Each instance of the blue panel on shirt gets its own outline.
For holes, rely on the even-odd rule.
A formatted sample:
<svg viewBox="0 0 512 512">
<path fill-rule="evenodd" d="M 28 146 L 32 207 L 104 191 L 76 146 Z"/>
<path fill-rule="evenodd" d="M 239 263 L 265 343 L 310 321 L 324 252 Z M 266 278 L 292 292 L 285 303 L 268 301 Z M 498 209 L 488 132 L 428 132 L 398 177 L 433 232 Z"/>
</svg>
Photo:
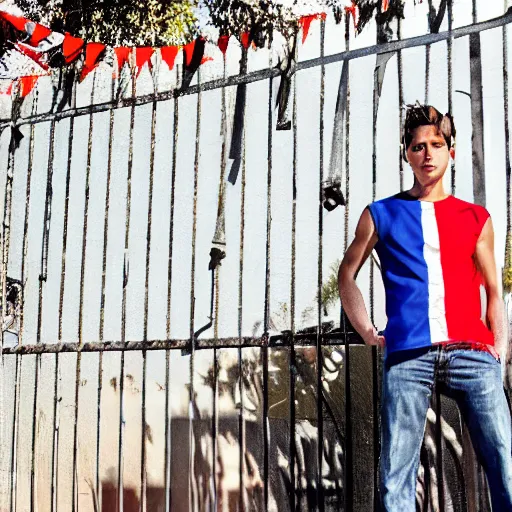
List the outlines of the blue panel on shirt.
<svg viewBox="0 0 512 512">
<path fill-rule="evenodd" d="M 387 353 L 399 350 L 423 347 L 431 344 L 429 317 L 428 271 L 423 252 L 424 246 L 424 239 L 421 221 L 421 203 L 401 194 L 370 204 L 369 208 L 375 223 L 379 239 L 375 247 L 380 260 L 386 294 L 386 311 L 388 322 L 384 333 Z"/>
</svg>

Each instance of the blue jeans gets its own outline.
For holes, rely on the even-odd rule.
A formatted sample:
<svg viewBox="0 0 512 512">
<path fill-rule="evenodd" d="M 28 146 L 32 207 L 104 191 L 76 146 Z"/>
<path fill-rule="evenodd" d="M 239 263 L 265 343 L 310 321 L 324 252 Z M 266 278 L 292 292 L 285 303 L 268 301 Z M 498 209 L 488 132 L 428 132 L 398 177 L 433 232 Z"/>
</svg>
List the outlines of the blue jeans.
<svg viewBox="0 0 512 512">
<path fill-rule="evenodd" d="M 385 512 L 409 512 L 415 510 L 415 495 L 421 448 L 426 422 L 426 415 L 434 387 L 439 385 L 439 391 L 456 401 L 467 426 L 478 458 L 486 473 L 494 512 L 512 511 L 512 439 L 510 414 L 502 383 L 500 362 L 488 352 L 435 346 L 430 348 L 411 351 L 406 355 L 390 354 L 384 363 L 381 417 L 382 421 L 382 437 L 380 471 L 382 504 Z"/>
</svg>

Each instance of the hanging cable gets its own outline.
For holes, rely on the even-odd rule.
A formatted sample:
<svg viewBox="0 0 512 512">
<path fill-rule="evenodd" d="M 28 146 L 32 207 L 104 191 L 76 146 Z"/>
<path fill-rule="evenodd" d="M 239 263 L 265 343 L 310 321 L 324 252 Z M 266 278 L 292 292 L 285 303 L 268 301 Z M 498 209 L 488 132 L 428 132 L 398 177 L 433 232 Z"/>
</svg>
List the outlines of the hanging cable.
<svg viewBox="0 0 512 512">
<path fill-rule="evenodd" d="M 278 115 L 276 130 L 291 130 L 290 107 L 290 96 L 292 85 L 292 78 L 295 73 L 297 65 L 296 54 L 296 50 L 298 38 L 298 26 L 297 31 L 287 39 L 283 59 L 278 62 L 278 68 L 282 71 L 280 83 L 277 95 Z"/>
<path fill-rule="evenodd" d="M 226 91 L 224 87 L 221 91 L 221 135 L 222 139 L 220 171 L 219 184 L 217 214 L 215 232 L 212 241 L 212 246 L 210 254 L 209 270 L 215 270 L 221 265 L 221 261 L 226 257 L 225 211 L 226 194 L 225 179 L 226 166 L 227 136 L 226 97 Z M 226 60 L 224 55 L 224 76 L 226 76 Z M 243 128 L 240 132 L 243 133 Z"/>
<path fill-rule="evenodd" d="M 235 185 L 240 169 L 242 152 L 242 143 L 244 136 L 244 130 L 247 90 L 247 83 L 240 83 L 237 87 L 235 107 L 233 124 L 229 155 L 229 160 L 233 160 L 228 178 L 229 183 Z M 247 63 L 248 53 L 246 48 L 242 47 L 242 53 L 240 63 L 240 76 L 247 74 Z"/>
<path fill-rule="evenodd" d="M 327 179 L 323 184 L 323 206 L 327 211 L 331 211 L 340 205 L 346 205 L 346 200 L 341 189 L 341 184 L 343 172 L 343 155 L 344 149 L 343 142 L 345 135 L 346 125 L 345 121 L 346 117 L 347 107 L 349 76 L 349 60 L 344 60 L 342 66 L 342 71 L 338 89 L 338 93 L 334 120 L 329 169 L 329 174 Z"/>
</svg>

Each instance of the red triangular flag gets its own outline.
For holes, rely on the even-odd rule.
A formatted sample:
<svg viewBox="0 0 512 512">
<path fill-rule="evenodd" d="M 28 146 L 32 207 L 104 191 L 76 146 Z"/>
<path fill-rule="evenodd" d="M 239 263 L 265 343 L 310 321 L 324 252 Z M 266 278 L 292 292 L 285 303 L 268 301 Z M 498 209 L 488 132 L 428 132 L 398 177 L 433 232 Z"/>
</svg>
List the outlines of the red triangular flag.
<svg viewBox="0 0 512 512">
<path fill-rule="evenodd" d="M 44 69 L 47 70 L 49 67 L 47 63 L 43 61 L 43 55 L 41 52 L 37 52 L 33 50 L 27 46 L 22 43 L 18 43 L 16 46 L 16 49 L 31 59 Z"/>
<path fill-rule="evenodd" d="M 354 25 L 354 29 L 358 27 L 357 26 L 359 19 L 359 12 L 358 7 L 356 4 L 352 3 L 353 4 L 349 7 L 345 7 L 346 15 L 352 15 Z"/>
<path fill-rule="evenodd" d="M 31 21 L 27 26 L 27 32 L 32 29 L 32 25 L 34 25 L 31 35 L 30 42 L 31 46 L 38 46 L 40 42 L 48 37 L 52 34 L 52 31 L 48 28 L 40 24 L 36 23 L 32 24 Z"/>
<path fill-rule="evenodd" d="M 37 75 L 35 76 L 28 76 L 20 77 L 19 81 L 20 87 L 20 94 L 23 98 L 27 96 L 33 90 L 36 85 L 37 81 L 40 77 L 41 76 Z"/>
<path fill-rule="evenodd" d="M 302 27 L 302 43 L 304 44 L 307 38 L 309 30 L 311 23 L 315 17 L 315 15 L 307 15 L 309 16 L 304 16 L 300 18 L 300 23 Z"/>
<path fill-rule="evenodd" d="M 185 58 L 186 66 L 190 66 L 194 50 L 195 44 L 195 40 L 183 46 L 183 50 L 185 53 Z"/>
<path fill-rule="evenodd" d="M 172 70 L 174 66 L 175 60 L 179 50 L 179 46 L 167 46 L 169 47 L 164 47 L 160 48 L 160 51 L 162 59 L 167 65 L 170 71 L 171 70 Z"/>
<path fill-rule="evenodd" d="M 388 10 L 389 6 L 389 0 L 382 0 L 382 6 L 381 10 L 382 12 L 386 12 Z"/>
<path fill-rule="evenodd" d="M 95 69 L 99 63 L 99 60 L 104 51 L 106 47 L 103 43 L 93 43 L 95 42 L 87 44 L 85 52 L 85 59 L 84 64 L 81 75 L 81 82 L 85 79 L 87 75 Z"/>
<path fill-rule="evenodd" d="M 0 94 L 6 94 L 10 95 L 12 92 L 13 83 L 11 79 L 7 84 L 7 80 L 0 80 Z"/>
<path fill-rule="evenodd" d="M 213 61 L 213 58 L 210 56 L 203 56 L 201 61 L 201 65 L 209 61 Z"/>
<path fill-rule="evenodd" d="M 116 54 L 118 65 L 118 70 L 120 71 L 128 60 L 131 52 L 131 48 L 127 47 L 119 47 L 114 49 L 114 50 Z"/>
<path fill-rule="evenodd" d="M 33 22 L 23 17 L 13 15 L 4 11 L 0 11 L 0 16 L 14 26 L 18 30 L 26 33 L 30 35 L 29 44 L 32 46 L 36 46 L 44 39 L 49 36 L 52 32 L 50 29 L 38 23 Z"/>
<path fill-rule="evenodd" d="M 228 35 L 223 35 L 219 37 L 218 42 L 218 46 L 222 53 L 225 55 L 227 50 L 230 36 Z"/>
<path fill-rule="evenodd" d="M 139 76 L 142 69 L 147 62 L 151 69 L 151 64 L 150 60 L 155 50 L 150 47 L 144 47 L 140 48 L 136 48 L 136 58 L 137 76 Z"/>
<path fill-rule="evenodd" d="M 249 48 L 251 42 L 250 40 L 250 36 L 248 32 L 245 32 L 241 34 L 241 42 L 243 46 L 246 50 Z"/>
<path fill-rule="evenodd" d="M 17 30 L 21 31 L 26 32 L 26 25 L 29 21 L 29 20 L 23 17 L 16 16 L 6 12 L 2 11 L 0 11 L 0 16 L 13 25 Z"/>
<path fill-rule="evenodd" d="M 84 43 L 83 39 L 72 36 L 66 32 L 62 47 L 62 51 L 65 61 L 67 64 L 71 63 L 78 58 L 83 49 Z"/>
<path fill-rule="evenodd" d="M 316 19 L 326 20 L 326 13 L 318 13 L 312 15 L 304 16 L 300 18 L 299 22 L 302 26 L 303 32 L 302 44 L 303 42 L 303 45 L 308 35 L 310 27 L 312 21 Z"/>
</svg>

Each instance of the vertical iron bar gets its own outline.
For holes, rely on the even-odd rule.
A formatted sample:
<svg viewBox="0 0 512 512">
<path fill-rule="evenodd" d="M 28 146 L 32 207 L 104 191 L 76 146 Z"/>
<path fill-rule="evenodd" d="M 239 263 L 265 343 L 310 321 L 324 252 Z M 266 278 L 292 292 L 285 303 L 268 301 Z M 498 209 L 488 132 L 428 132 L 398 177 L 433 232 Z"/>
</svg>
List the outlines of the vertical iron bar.
<svg viewBox="0 0 512 512">
<path fill-rule="evenodd" d="M 62 246 L 61 267 L 58 322 L 58 340 L 62 343 L 63 304 L 64 300 L 65 281 L 66 267 L 66 258 L 68 235 L 69 199 L 71 171 L 72 158 L 73 152 L 74 130 L 75 117 L 70 117 L 70 124 L 68 138 L 68 147 L 65 196 Z M 55 354 L 54 387 L 53 416 L 53 420 L 51 482 L 51 512 L 57 512 L 58 467 L 59 422 L 59 399 L 58 395 L 59 387 L 59 354 Z M 73 107 L 76 108 L 76 84 L 74 84 L 73 95 Z"/>
<path fill-rule="evenodd" d="M 96 453 L 95 476 L 95 488 L 94 486 L 97 506 L 98 507 L 96 512 L 102 512 L 102 490 L 100 478 L 100 474 L 101 434 L 101 400 L 103 377 L 103 352 L 100 351 L 98 361 L 98 375 L 97 398 L 97 420 L 96 443 Z"/>
<path fill-rule="evenodd" d="M 24 287 L 26 279 L 26 263 L 28 248 L 28 231 L 30 211 L 31 187 L 32 171 L 34 155 L 35 139 L 35 126 L 33 123 L 30 127 L 29 153 L 27 170 L 26 193 L 23 239 L 23 249 L 21 269 L 21 278 L 22 286 Z M 20 321 L 19 342 L 20 346 L 22 343 L 24 323 L 24 308 L 22 307 L 20 311 Z M 33 116 L 37 113 L 38 92 L 36 90 L 34 101 L 32 108 Z"/>
<path fill-rule="evenodd" d="M 437 449 L 436 467 L 438 486 L 437 486 L 439 510 L 445 510 L 444 487 L 443 458 L 443 436 L 441 424 L 442 420 L 441 393 L 436 388 L 435 397 L 435 414 L 436 418 L 435 431 L 435 441 Z"/>
<path fill-rule="evenodd" d="M 238 356 L 238 372 L 240 401 L 239 416 L 239 487 L 240 491 L 239 498 L 239 510 L 244 512 L 245 508 L 245 481 L 244 477 L 245 457 L 245 427 L 244 404 L 244 383 L 242 341 L 243 301 L 243 281 L 244 259 L 245 225 L 245 199 L 246 177 L 246 149 L 245 126 L 245 117 L 244 119 L 242 146 L 242 160 L 241 164 L 242 168 L 241 187 L 240 224 L 239 270 L 238 297 L 238 335 L 239 339 Z M 242 48 L 242 58 L 247 58 L 247 52 Z"/>
<path fill-rule="evenodd" d="M 352 453 L 351 386 L 350 373 L 350 351 L 349 338 L 346 331 L 345 314 L 341 308 L 341 325 L 344 335 L 345 361 L 345 410 L 346 430 L 344 451 L 345 455 L 344 480 L 344 503 L 346 512 L 353 510 L 353 486 Z M 350 186 L 350 72 L 349 75 L 347 94 L 345 124 L 345 166 L 346 170 L 345 177 L 345 199 L 346 203 L 345 207 L 344 224 L 344 252 L 347 251 L 349 239 Z M 346 15 L 345 22 L 345 43 L 347 52 L 350 48 L 350 19 Z"/>
<path fill-rule="evenodd" d="M 157 82 L 154 78 L 154 100 L 152 106 L 150 153 L 150 167 L 149 180 L 147 229 L 145 286 L 144 307 L 143 341 L 147 342 L 148 336 L 149 291 L 149 279 L 151 255 L 151 237 L 152 223 L 153 201 L 154 177 L 155 157 L 157 104 L 156 98 L 157 90 Z M 147 502 L 146 504 L 147 483 L 146 466 L 147 462 L 146 443 L 146 429 L 147 431 L 146 416 L 147 358 L 147 351 L 142 349 L 143 365 L 141 407 L 142 424 L 141 443 L 141 471 L 140 480 L 141 484 L 140 499 L 140 512 L 146 512 Z"/>
<path fill-rule="evenodd" d="M 68 148 L 66 178 L 63 229 L 60 284 L 58 320 L 58 340 L 62 343 L 63 305 L 64 301 L 66 262 L 68 235 L 69 202 L 71 170 L 73 152 L 74 130 L 75 117 L 70 117 L 70 124 L 68 138 Z M 58 395 L 59 389 L 59 354 L 55 354 L 54 387 L 53 418 L 52 452 L 51 501 L 51 512 L 57 512 L 58 467 L 59 421 L 59 399 Z M 73 91 L 73 107 L 76 108 L 76 84 Z M 74 472 L 73 474 L 73 486 L 74 484 Z"/>
<path fill-rule="evenodd" d="M 94 124 L 94 115 L 91 111 L 89 119 L 88 146 L 86 170 L 85 189 L 84 219 L 82 239 L 81 269 L 80 286 L 80 294 L 78 320 L 78 339 L 80 347 L 83 343 L 83 304 L 87 241 L 88 223 L 90 176 L 92 156 L 92 139 Z M 78 509 L 78 424 L 79 402 L 79 394 L 81 374 L 81 365 L 82 353 L 78 352 L 77 357 L 75 387 L 75 397 L 73 455 L 72 505 L 72 512 Z M 94 71 L 93 81 L 90 100 L 90 105 L 94 106 L 94 94 L 96 79 L 96 71 Z"/>
<path fill-rule="evenodd" d="M 289 353 L 289 413 L 290 431 L 289 435 L 290 465 L 289 500 L 291 512 L 295 512 L 296 508 L 296 444 L 296 417 L 295 394 L 297 368 L 295 346 L 295 313 L 296 291 L 296 236 L 297 190 L 298 135 L 297 112 L 297 75 L 295 74 L 293 80 L 292 126 L 293 134 L 292 189 L 292 228 L 291 268 L 290 309 L 290 325 L 291 335 Z M 296 45 L 295 56 L 295 61 L 298 62 L 298 45 Z"/>
<path fill-rule="evenodd" d="M 431 47 L 430 43 L 425 46 L 425 104 L 429 105 L 429 99 L 430 79 L 430 63 Z"/>
<path fill-rule="evenodd" d="M 475 203 L 485 207 L 486 203 L 485 157 L 484 129 L 483 94 L 481 40 L 481 33 L 470 34 L 469 41 L 470 71 L 470 95 L 471 105 L 472 139 L 473 195 Z M 476 0 L 473 0 L 473 24 L 477 24 L 477 5 Z"/>
<path fill-rule="evenodd" d="M 2 308 L 0 318 L 0 348 L 3 348 L 4 336 L 3 326 L 5 321 L 5 316 L 7 312 L 7 279 L 9 258 L 10 242 L 12 207 L 13 184 L 14 180 L 15 154 L 16 149 L 15 142 L 15 124 L 18 109 L 16 104 L 19 100 L 16 94 L 12 100 L 11 115 L 12 123 L 8 153 L 8 166 L 6 176 L 4 208 L 3 224 L 2 228 L 2 269 L 0 278 L 1 304 Z M 0 364 L 1 366 L 0 377 L 0 407 L 3 407 L 4 393 L 4 357 L 2 352 L 0 355 Z M 10 485 L 11 483 L 11 498 L 15 500 L 16 484 L 16 478 L 11 474 Z M 12 450 L 11 455 L 12 464 L 16 458 L 15 441 L 15 432 L 18 426 L 14 425 Z M 15 405 L 17 400 L 19 363 L 17 355 L 16 362 L 16 380 Z M 4 432 L 4 417 L 0 418 L 0 440 L 3 440 Z M 3 477 L 2 478 L 2 485 L 4 484 Z M 16 416 L 16 409 L 13 415 Z M 3 498 L 1 504 L 3 507 Z"/>
<path fill-rule="evenodd" d="M 42 248 L 41 255 L 41 273 L 39 277 L 39 290 L 38 307 L 37 332 L 36 343 L 41 343 L 42 306 L 43 298 L 43 282 L 46 278 L 46 269 L 49 231 L 51 218 L 52 185 L 56 122 L 53 118 L 50 125 L 50 135 L 47 180 L 44 219 Z M 35 461 L 38 395 L 39 381 L 39 375 L 41 360 L 41 354 L 36 355 L 34 382 L 34 397 L 32 421 L 31 472 L 30 512 L 35 512 L 37 506 L 35 492 Z M 52 456 L 52 506 L 53 504 L 54 479 L 55 475 L 54 472 L 53 455 Z M 72 132 L 70 132 L 68 140 L 71 145 L 72 142 Z M 54 374 L 57 379 L 57 366 Z M 54 418 L 54 428 L 55 426 L 55 416 Z M 52 508 L 52 512 L 56 509 Z"/>
<path fill-rule="evenodd" d="M 504 98 L 504 122 L 505 144 L 505 160 L 506 182 L 506 231 L 507 237 L 505 247 L 505 271 L 510 268 L 512 244 L 511 236 L 512 228 L 511 207 L 512 209 L 512 188 L 510 150 L 509 98 L 508 55 L 508 29 L 506 24 L 503 28 L 503 76 Z M 504 10 L 508 10 L 508 0 L 504 0 Z M 508 356 L 508 346 L 506 355 Z"/>
<path fill-rule="evenodd" d="M 36 440 L 37 412 L 39 373 L 41 355 L 37 353 L 35 364 L 34 387 L 34 397 L 32 423 L 31 457 L 31 479 L 30 502 L 30 512 L 35 512 L 37 509 L 35 493 L 35 462 Z M 52 488 L 53 490 L 53 483 Z"/>
<path fill-rule="evenodd" d="M 217 462 L 218 440 L 218 362 L 218 353 L 216 348 L 218 333 L 217 315 L 219 304 L 219 266 L 213 272 L 213 284 L 215 291 L 215 319 L 214 338 L 213 361 L 214 384 L 212 392 L 213 405 L 212 416 L 212 472 L 213 506 L 213 510 L 218 510 L 217 479 Z"/>
<path fill-rule="evenodd" d="M 323 191 L 324 169 L 324 110 L 325 88 L 325 67 L 322 62 L 320 73 L 319 142 L 319 175 L 318 232 L 318 257 L 317 280 L 317 319 L 318 323 L 316 337 L 317 375 L 317 416 L 318 428 L 317 461 L 318 477 L 317 486 L 317 498 L 319 511 L 323 512 L 325 506 L 324 499 L 324 493 L 322 476 L 323 464 L 323 446 L 324 441 L 323 428 L 323 389 L 322 370 L 323 366 L 322 359 L 322 286 L 323 274 L 322 270 L 323 262 Z M 320 53 L 322 60 L 325 52 L 325 22 L 322 18 L 321 22 Z"/>
<path fill-rule="evenodd" d="M 110 186 L 112 170 L 113 156 L 113 148 L 114 128 L 115 112 L 114 108 L 111 108 L 109 118 L 109 141 L 107 163 L 106 192 L 105 199 L 105 211 L 103 235 L 102 271 L 101 297 L 100 304 L 99 340 L 102 341 L 104 337 L 105 311 L 106 287 L 107 256 L 108 244 L 108 239 L 110 204 Z M 115 81 L 112 79 L 111 92 L 111 100 L 113 103 L 115 96 Z"/>
<path fill-rule="evenodd" d="M 373 419 L 374 466 L 373 479 L 374 504 L 377 504 L 378 488 L 378 478 L 377 471 L 379 456 L 379 401 L 378 378 L 378 355 L 377 347 L 373 346 L 371 349 L 372 363 L 372 387 Z M 372 165 L 372 202 L 376 201 L 377 169 L 377 132 L 378 110 L 378 103 L 379 97 L 377 92 L 378 84 L 378 78 L 376 74 L 374 80 L 373 103 Z M 370 257 L 370 266 L 369 275 L 370 285 L 369 289 L 370 317 L 372 324 L 375 325 L 374 308 L 374 259 Z"/>
<path fill-rule="evenodd" d="M 105 207 L 103 237 L 102 270 L 102 277 L 100 307 L 99 338 L 100 343 L 104 340 L 104 315 L 105 299 L 106 277 L 108 238 L 109 218 L 110 196 L 110 185 L 112 169 L 112 164 L 115 110 L 111 108 L 109 118 L 109 141 L 107 165 L 106 187 L 105 194 Z M 102 512 L 102 491 L 100 479 L 101 418 L 101 400 L 103 377 L 103 352 L 99 352 L 98 369 L 97 406 L 97 421 L 96 448 L 96 468 L 95 489 L 98 502 L 98 512 Z M 115 81 L 112 79 L 111 92 L 111 98 L 114 102 L 115 92 Z"/>
<path fill-rule="evenodd" d="M 51 511 L 56 512 L 57 508 L 58 470 L 58 448 L 60 423 L 59 418 L 59 399 L 58 395 L 59 389 L 59 354 L 55 354 L 54 386 L 53 420 L 52 451 L 52 464 L 51 469 L 52 473 L 51 484 Z"/>
<path fill-rule="evenodd" d="M 217 348 L 214 345 L 213 360 L 214 379 L 213 398 L 212 437 L 212 458 L 214 510 L 218 510 L 217 481 L 217 462 L 218 440 L 218 357 Z M 224 208 L 224 182 L 227 163 L 227 154 L 226 150 L 227 142 L 226 92 L 224 86 L 221 90 L 221 134 L 222 138 L 220 174 L 218 200 L 218 206 Z M 214 335 L 215 345 L 218 337 L 218 329 L 220 293 L 220 265 L 214 269 L 215 275 L 215 311 L 213 320 L 214 322 Z M 223 63 L 223 76 L 226 80 L 226 58 L 224 54 Z"/>
<path fill-rule="evenodd" d="M 16 359 L 14 407 L 11 464 L 11 495 L 10 512 L 15 512 L 17 508 L 16 497 L 17 468 L 19 425 L 20 397 L 21 390 L 22 356 L 17 354 Z M 24 220 L 23 249 L 21 267 L 21 279 L 22 286 L 24 286 L 26 269 L 26 257 L 28 246 L 28 221 L 30 209 L 31 182 L 34 147 L 35 124 L 30 126 L 29 150 L 26 185 L 26 196 Z M 23 307 L 20 308 L 20 324 L 18 336 L 18 341 L 21 346 L 22 342 L 23 320 Z M 37 112 L 37 107 L 38 93 L 36 91 L 32 105 L 32 116 Z M 22 297 L 24 296 L 22 291 Z"/>
<path fill-rule="evenodd" d="M 346 251 L 348 247 L 348 239 L 350 203 L 350 124 L 350 71 L 349 69 L 348 77 L 346 102 L 345 125 L 345 200 L 344 225 L 344 251 Z M 346 51 L 350 51 L 350 18 L 346 15 L 345 24 L 345 47 Z"/>
<path fill-rule="evenodd" d="M 504 98 L 504 121 L 505 143 L 505 162 L 506 184 L 506 236 L 505 245 L 504 264 L 502 276 L 503 290 L 503 297 L 505 300 L 506 316 L 509 314 L 510 293 L 511 289 L 510 284 L 512 260 L 512 186 L 510 152 L 509 96 L 508 59 L 508 30 L 506 24 L 503 28 L 503 76 Z M 508 341 L 506 349 L 503 355 L 505 359 L 506 389 L 509 402 L 511 397 L 510 362 L 511 355 L 510 350 L 510 341 Z M 504 0 L 504 12 L 508 10 L 509 0 Z"/>
<path fill-rule="evenodd" d="M 90 189 L 90 179 L 92 156 L 92 149 L 94 122 L 94 115 L 92 110 L 89 117 L 88 144 L 85 183 L 85 189 L 84 193 L 85 197 L 84 212 L 84 218 L 82 242 L 80 289 L 78 320 L 78 340 L 81 345 L 83 342 L 83 307 L 85 282 L 85 271 L 87 246 L 88 220 Z M 94 104 L 94 97 L 96 82 L 96 69 L 94 73 L 90 99 L 91 108 Z"/>
<path fill-rule="evenodd" d="M 403 115 L 404 96 L 403 89 L 403 60 L 402 51 L 398 50 L 397 54 L 398 76 L 399 109 L 399 136 L 400 140 L 399 161 L 399 179 L 400 191 L 403 191 L 404 183 L 404 164 L 402 154 L 402 131 L 404 122 Z M 402 38 L 401 31 L 401 18 L 399 17 L 397 21 L 397 37 L 399 41 Z"/>
<path fill-rule="evenodd" d="M 166 349 L 165 360 L 165 435 L 164 458 L 165 467 L 164 474 L 165 512 L 170 512 L 171 508 L 171 459 L 170 455 L 171 443 L 171 429 L 169 409 L 170 409 L 170 394 L 169 390 L 170 382 L 170 351 Z"/>
<path fill-rule="evenodd" d="M 13 432 L 12 436 L 11 459 L 10 491 L 10 512 L 15 512 L 17 508 L 16 496 L 17 494 L 17 462 L 18 432 L 18 428 L 20 404 L 20 390 L 21 380 L 22 356 L 18 355 L 16 357 L 15 380 L 14 413 L 13 411 Z"/>
<path fill-rule="evenodd" d="M 47 263 L 50 225 L 51 221 L 52 201 L 53 195 L 52 186 L 55 140 L 55 133 L 56 121 L 53 119 L 50 126 L 50 141 L 47 178 L 45 209 L 43 221 L 43 233 L 41 257 L 41 273 L 39 277 L 39 294 L 38 307 L 37 330 L 37 343 L 41 343 L 42 310 L 43 302 L 43 282 L 46 281 L 47 273 Z M 70 130 L 69 140 L 72 140 L 72 131 Z M 72 123 L 73 118 L 70 119 Z"/>
<path fill-rule="evenodd" d="M 189 501 L 191 498 L 193 506 L 191 510 L 195 510 L 195 485 L 194 464 L 193 464 L 195 452 L 194 437 L 194 421 L 196 412 L 195 401 L 195 389 L 194 385 L 195 377 L 195 340 L 194 331 L 195 309 L 195 278 L 196 256 L 197 213 L 198 195 L 199 162 L 200 158 L 200 140 L 201 118 L 201 102 L 202 96 L 199 90 L 197 97 L 196 126 L 194 167 L 194 178 L 192 235 L 191 274 L 190 311 L 190 352 L 189 369 L 190 375 L 189 398 Z M 200 84 L 200 68 L 197 73 L 198 84 Z"/>
<path fill-rule="evenodd" d="M 273 89 L 273 78 L 269 77 L 267 144 L 267 160 L 268 164 L 267 173 L 267 206 L 266 229 L 266 264 L 265 287 L 264 316 L 264 344 L 262 348 L 263 366 L 263 408 L 262 412 L 263 430 L 263 445 L 264 451 L 263 455 L 264 477 L 264 511 L 268 512 L 269 494 L 269 456 L 268 452 L 269 446 L 268 401 L 268 360 L 269 356 L 268 347 L 268 335 L 270 320 L 270 274 L 271 212 L 272 208 L 271 201 L 272 167 L 273 119 L 273 107 L 272 103 Z M 272 68 L 272 33 L 270 33 L 269 48 L 269 67 Z"/>
<path fill-rule="evenodd" d="M 131 212 L 131 206 L 133 158 L 134 140 L 135 108 L 135 101 L 131 105 L 129 136 L 129 150 L 128 155 L 126 209 L 125 218 L 125 246 L 123 273 L 122 314 L 121 323 L 121 341 L 126 343 L 126 313 L 127 293 L 128 271 L 128 258 Z M 121 356 L 120 379 L 119 387 L 120 393 L 119 424 L 118 466 L 118 503 L 117 512 L 124 512 L 124 487 L 123 483 L 124 461 L 124 436 L 125 430 L 124 407 L 124 373 L 125 353 L 123 350 Z M 130 66 L 132 86 L 132 99 L 135 100 L 136 96 L 136 69 L 134 61 L 135 57 L 134 50 L 130 56 Z"/>
<path fill-rule="evenodd" d="M 173 145 L 170 198 L 170 216 L 169 239 L 168 266 L 167 310 L 166 325 L 166 337 L 170 340 L 171 332 L 171 324 L 170 320 L 171 312 L 171 297 L 172 273 L 174 221 L 175 195 L 175 188 L 177 161 L 179 109 L 178 95 L 174 99 L 173 120 Z M 165 512 L 170 512 L 171 508 L 171 457 L 170 453 L 171 445 L 170 401 L 170 351 L 166 349 L 166 382 L 165 386 L 166 390 L 165 407 Z M 179 75 L 178 68 L 176 68 L 176 78 L 178 84 L 179 82 Z"/>
<path fill-rule="evenodd" d="M 447 40 L 448 87 L 448 112 L 453 116 L 453 43 L 453 37 L 451 37 L 453 22 L 453 0 L 447 0 L 447 8 L 448 30 L 450 36 Z M 450 172 L 451 176 L 451 194 L 455 194 L 455 161 L 452 159 Z"/>
</svg>

